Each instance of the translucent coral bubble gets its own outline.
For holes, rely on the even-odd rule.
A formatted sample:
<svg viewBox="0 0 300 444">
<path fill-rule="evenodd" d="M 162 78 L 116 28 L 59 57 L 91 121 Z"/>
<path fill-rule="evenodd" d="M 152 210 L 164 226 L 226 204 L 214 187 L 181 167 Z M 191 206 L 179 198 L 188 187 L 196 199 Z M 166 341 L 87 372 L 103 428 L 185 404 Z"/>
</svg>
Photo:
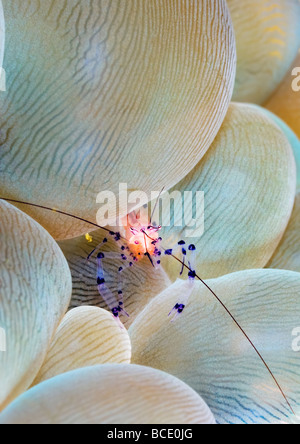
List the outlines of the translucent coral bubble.
<svg viewBox="0 0 300 444">
<path fill-rule="evenodd" d="M 237 66 L 237 74 L 233 99 L 236 101 L 263 104 L 277 88 L 287 72 L 297 53 L 300 43 L 300 0 L 261 0 L 257 1 L 249 0 L 227 0 L 228 5 L 233 21 L 236 36 L 238 61 Z"/>
<path fill-rule="evenodd" d="M 0 424 L 32 424 L 132 424 L 214 424 L 215 421 L 211 412 L 203 400 L 188 386 L 172 376 L 154 369 L 132 365 L 111 365 L 107 364 L 78 370 L 54 378 L 39 385 L 32 389 L 10 406 L 0 417 Z"/>
<path fill-rule="evenodd" d="M 296 190 L 296 172 L 294 155 L 288 139 L 285 134 L 263 110 L 253 105 L 233 103 L 218 135 L 206 156 L 187 177 L 170 191 L 180 191 L 183 197 L 186 190 L 193 190 L 193 204 L 185 209 L 179 228 L 175 226 L 166 227 L 162 230 L 163 244 L 168 248 L 183 239 L 197 246 L 196 264 L 197 268 L 202 277 L 212 278 L 240 270 L 265 267 L 276 249 L 287 227 L 293 208 Z M 199 236 L 195 229 L 197 223 L 193 224 L 194 232 L 187 226 L 197 212 L 195 194 L 198 191 L 204 192 L 204 234 Z M 181 265 L 167 258 L 164 263 L 165 268 L 174 280 L 179 276 Z M 173 211 L 176 217 L 181 216 L 180 202 L 177 200 Z"/>
<path fill-rule="evenodd" d="M 86 306 L 77 308 L 69 311 L 64 318 L 58 328 L 53 339 L 52 343 L 42 367 L 34 382 L 35 385 L 45 380 L 78 368 L 87 367 L 94 365 L 111 363 L 130 363 L 131 357 L 131 346 L 129 337 L 126 329 L 121 327 L 116 321 L 111 314 L 104 310 L 96 307 L 90 307 Z"/>
<path fill-rule="evenodd" d="M 37 374 L 42 364 L 55 331 L 69 305 L 71 293 L 71 277 L 69 268 L 65 258 L 56 243 L 44 229 L 28 216 L 12 206 L 0 200 L 0 327 L 6 331 L 6 352 L 0 352 L 0 410 L 21 393 L 28 388 Z"/>
<path fill-rule="evenodd" d="M 50 3 L 34 0 L 29 2 L 17 2 L 5 1 L 7 94 L 0 97 L 1 113 L 0 125 L 1 165 L 0 185 L 2 196 L 33 202 L 67 211 L 95 222 L 99 206 L 96 201 L 98 193 L 108 190 L 118 196 L 120 183 L 127 183 L 130 190 L 142 190 L 150 197 L 151 190 L 169 188 L 184 177 L 205 154 L 218 131 L 227 111 L 233 90 L 236 59 L 235 39 L 226 0 L 173 0 L 169 1 L 145 0 L 70 2 L 55 0 Z M 56 238 L 69 238 L 86 232 L 86 227 L 77 222 L 31 208 L 21 208 L 32 215 Z M 111 223 L 117 214 L 126 215 L 125 206 L 117 207 L 109 202 Z"/>
<path fill-rule="evenodd" d="M 185 282 L 179 280 L 151 302 L 136 320 L 129 330 L 132 343 L 132 362 L 141 365 L 149 365 L 169 373 L 183 380 L 198 392 L 208 404 L 215 415 L 218 422 L 229 424 L 258 424 L 290 422 L 296 420 L 294 415 L 272 379 L 270 374 L 250 344 L 221 305 L 201 283 L 197 282 L 192 296 L 188 305 L 180 318 L 173 325 L 168 319 L 168 312 L 180 298 L 185 288 Z M 299 354 L 296 347 L 299 343 L 295 331 L 299 327 L 300 291 L 300 273 L 277 270 L 248 270 L 229 275 L 207 282 L 235 318 L 258 349 L 273 373 L 297 415 L 300 416 L 300 397 Z"/>
<path fill-rule="evenodd" d="M 300 52 L 287 73 L 282 83 L 272 96 L 265 104 L 266 107 L 286 122 L 290 126 L 300 139 Z"/>
</svg>

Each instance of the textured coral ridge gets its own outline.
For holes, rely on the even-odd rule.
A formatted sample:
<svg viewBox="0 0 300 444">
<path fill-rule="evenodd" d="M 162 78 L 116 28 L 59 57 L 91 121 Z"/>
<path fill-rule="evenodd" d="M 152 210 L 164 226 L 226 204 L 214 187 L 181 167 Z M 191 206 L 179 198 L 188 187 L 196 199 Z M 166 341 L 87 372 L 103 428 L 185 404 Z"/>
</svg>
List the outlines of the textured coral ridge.
<svg viewBox="0 0 300 444">
<path fill-rule="evenodd" d="M 156 270 L 146 256 L 124 272 L 120 283 L 121 238 L 54 212 L 10 203 L 0 198 L 0 424 L 276 424 L 300 422 L 299 334 L 300 286 L 299 189 L 300 179 L 299 94 L 291 88 L 292 70 L 299 62 L 300 30 L 300 2 L 296 0 L 261 1 L 213 0 L 134 0 L 46 1 L 0 0 L 0 66 L 7 72 L 7 90 L 0 93 L 0 197 L 13 198 L 58 209 L 95 222 L 97 192 L 107 189 L 117 194 L 120 183 L 127 183 L 129 190 L 205 191 L 205 227 L 203 236 L 185 239 L 188 226 L 161 228 L 162 247 L 169 250 L 182 239 L 192 245 L 196 272 L 208 285 L 196 280 L 193 286 L 181 264 L 169 255 L 161 258 L 161 266 Z M 105 282 L 113 295 L 119 295 L 121 284 L 124 306 L 130 317 L 115 318 L 97 290 L 97 255 L 86 258 L 107 235 L 102 254 Z M 296 414 L 295 416 L 257 353 L 212 292 L 217 295 L 259 350 Z M 174 323 L 167 317 L 171 309 L 187 305 Z M 112 216 L 126 216 L 124 208 L 110 208 Z M 190 203 L 186 217 L 195 214 L 195 202 Z M 171 208 L 175 217 L 180 213 L 180 207 Z"/>
</svg>

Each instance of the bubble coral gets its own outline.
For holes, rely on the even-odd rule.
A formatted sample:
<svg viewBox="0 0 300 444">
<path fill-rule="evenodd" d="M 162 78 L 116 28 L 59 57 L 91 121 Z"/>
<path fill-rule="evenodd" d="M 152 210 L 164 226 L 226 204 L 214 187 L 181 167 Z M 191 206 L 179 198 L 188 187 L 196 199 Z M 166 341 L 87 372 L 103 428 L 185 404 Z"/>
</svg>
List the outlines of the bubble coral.
<svg viewBox="0 0 300 444">
<path fill-rule="evenodd" d="M 0 355 L 0 423 L 101 424 L 295 423 L 300 417 L 300 386 L 297 331 L 300 305 L 299 224 L 299 184 L 300 148 L 297 106 L 300 94 L 290 88 L 291 66 L 300 45 L 300 4 L 298 0 L 259 1 L 213 0 L 102 0 L 83 2 L 0 0 L 0 64 L 7 72 L 7 91 L 0 92 Z M 124 301 L 131 318 L 122 318 L 123 326 L 116 322 L 97 292 L 95 262 L 86 260 L 90 252 L 103 240 L 104 232 L 96 226 L 97 194 L 107 188 L 117 196 L 120 183 L 127 183 L 129 190 L 149 193 L 154 190 L 205 191 L 205 224 L 203 236 L 192 240 L 197 248 L 196 271 L 206 282 L 196 281 L 189 303 L 180 318 L 173 323 L 168 320 L 170 310 L 187 292 L 186 274 L 178 278 L 182 265 L 169 255 L 157 271 L 145 256 L 123 275 Z M 187 225 L 162 228 L 163 245 L 169 248 L 185 235 Z M 111 256 L 105 263 L 107 284 L 115 294 L 119 286 L 117 261 Z M 112 235 L 105 244 L 104 252 L 120 251 Z M 50 211 L 28 205 L 12 205 L 7 198 L 48 207 Z M 232 318 L 236 319 L 261 354 L 261 359 Z M 125 208 L 112 209 L 112 216 L 127 217 Z M 180 209 L 173 207 L 174 217 Z M 191 205 L 188 216 L 196 209 Z"/>
</svg>

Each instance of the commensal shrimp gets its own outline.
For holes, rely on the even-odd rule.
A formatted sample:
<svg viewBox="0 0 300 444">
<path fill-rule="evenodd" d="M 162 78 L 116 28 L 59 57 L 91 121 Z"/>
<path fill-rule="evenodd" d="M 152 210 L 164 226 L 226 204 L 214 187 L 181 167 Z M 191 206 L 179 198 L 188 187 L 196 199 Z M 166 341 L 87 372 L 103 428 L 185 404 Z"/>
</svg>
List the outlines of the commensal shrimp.
<svg viewBox="0 0 300 444">
<path fill-rule="evenodd" d="M 101 250 L 108 241 L 107 237 L 88 255 L 88 260 L 98 252 L 97 257 L 97 282 L 98 290 L 101 296 L 107 304 L 115 318 L 119 319 L 120 314 L 129 316 L 124 307 L 121 275 L 127 269 L 133 267 L 135 263 L 146 257 L 147 257 L 154 268 L 158 268 L 161 263 L 161 259 L 162 255 L 171 256 L 179 252 L 182 256 L 182 268 L 180 274 L 182 277 L 187 260 L 189 269 L 188 274 L 189 285 L 187 293 L 183 297 L 183 299 L 176 304 L 169 314 L 169 317 L 173 316 L 172 322 L 174 322 L 183 312 L 192 293 L 196 276 L 195 267 L 196 251 L 196 247 L 192 245 L 187 246 L 184 240 L 179 241 L 173 249 L 165 249 L 161 246 L 162 238 L 158 235 L 162 227 L 152 224 L 152 216 L 150 222 L 144 217 L 139 217 L 134 211 L 122 219 L 121 232 L 111 232 L 109 233 L 120 246 L 121 253 L 105 253 Z M 119 276 L 119 281 L 118 298 L 115 297 L 107 286 L 103 264 L 104 259 L 113 259 L 121 261 L 121 265 L 118 270 Z"/>
<path fill-rule="evenodd" d="M 245 331 L 220 298 L 198 274 L 195 270 L 195 256 L 196 250 L 194 244 L 187 247 L 184 241 L 179 241 L 177 245 L 171 249 L 164 249 L 161 244 L 162 239 L 159 236 L 160 227 L 152 223 L 152 215 L 149 224 L 145 224 L 143 220 L 138 220 L 134 212 L 126 219 L 129 224 L 124 224 L 124 236 L 118 232 L 114 232 L 97 224 L 74 215 L 55 209 L 32 203 L 14 200 L 0 196 L 0 200 L 4 200 L 13 204 L 20 204 L 49 211 L 84 222 L 95 228 L 101 229 L 114 238 L 116 242 L 120 244 L 121 254 L 116 255 L 121 260 L 123 264 L 119 269 L 119 277 L 126 268 L 134 267 L 134 263 L 145 257 L 149 259 L 154 268 L 160 265 L 160 259 L 163 254 L 172 258 L 181 264 L 181 276 L 185 268 L 188 272 L 189 286 L 189 290 L 182 301 L 178 302 L 168 315 L 170 316 L 175 315 L 173 319 L 174 320 L 183 313 L 186 304 L 192 292 L 195 279 L 199 280 L 209 291 L 214 298 L 218 301 L 251 346 L 265 367 L 284 399 L 294 416 L 295 414 L 292 406 L 275 376 L 260 352 Z M 115 253 L 104 253 L 100 250 L 109 241 L 106 237 L 101 244 L 92 251 L 88 258 L 89 259 L 97 252 L 98 275 L 97 278 L 98 290 L 110 308 L 115 318 L 120 322 L 119 318 L 120 314 L 128 315 L 125 310 L 123 300 L 123 292 L 121 286 L 121 279 L 119 279 L 120 284 L 117 299 L 112 293 L 106 285 L 104 273 L 103 262 L 104 258 L 117 258 Z M 175 254 L 179 251 L 182 255 L 182 259 L 178 258 Z"/>
</svg>

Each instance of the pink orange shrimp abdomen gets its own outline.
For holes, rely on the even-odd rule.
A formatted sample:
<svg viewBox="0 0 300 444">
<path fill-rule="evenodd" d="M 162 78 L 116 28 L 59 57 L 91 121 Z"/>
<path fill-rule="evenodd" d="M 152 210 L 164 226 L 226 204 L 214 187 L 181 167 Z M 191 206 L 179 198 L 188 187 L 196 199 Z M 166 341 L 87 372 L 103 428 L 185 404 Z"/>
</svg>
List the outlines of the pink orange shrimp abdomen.
<svg viewBox="0 0 300 444">
<path fill-rule="evenodd" d="M 130 225 L 128 215 L 123 222 L 123 226 L 125 230 L 125 236 L 129 250 L 137 260 L 141 259 L 146 255 L 157 256 L 159 249 L 159 244 L 161 240 L 159 236 L 159 231 L 162 227 L 155 227 L 151 225 L 147 225 L 147 221 L 137 220 L 135 224 Z"/>
</svg>

